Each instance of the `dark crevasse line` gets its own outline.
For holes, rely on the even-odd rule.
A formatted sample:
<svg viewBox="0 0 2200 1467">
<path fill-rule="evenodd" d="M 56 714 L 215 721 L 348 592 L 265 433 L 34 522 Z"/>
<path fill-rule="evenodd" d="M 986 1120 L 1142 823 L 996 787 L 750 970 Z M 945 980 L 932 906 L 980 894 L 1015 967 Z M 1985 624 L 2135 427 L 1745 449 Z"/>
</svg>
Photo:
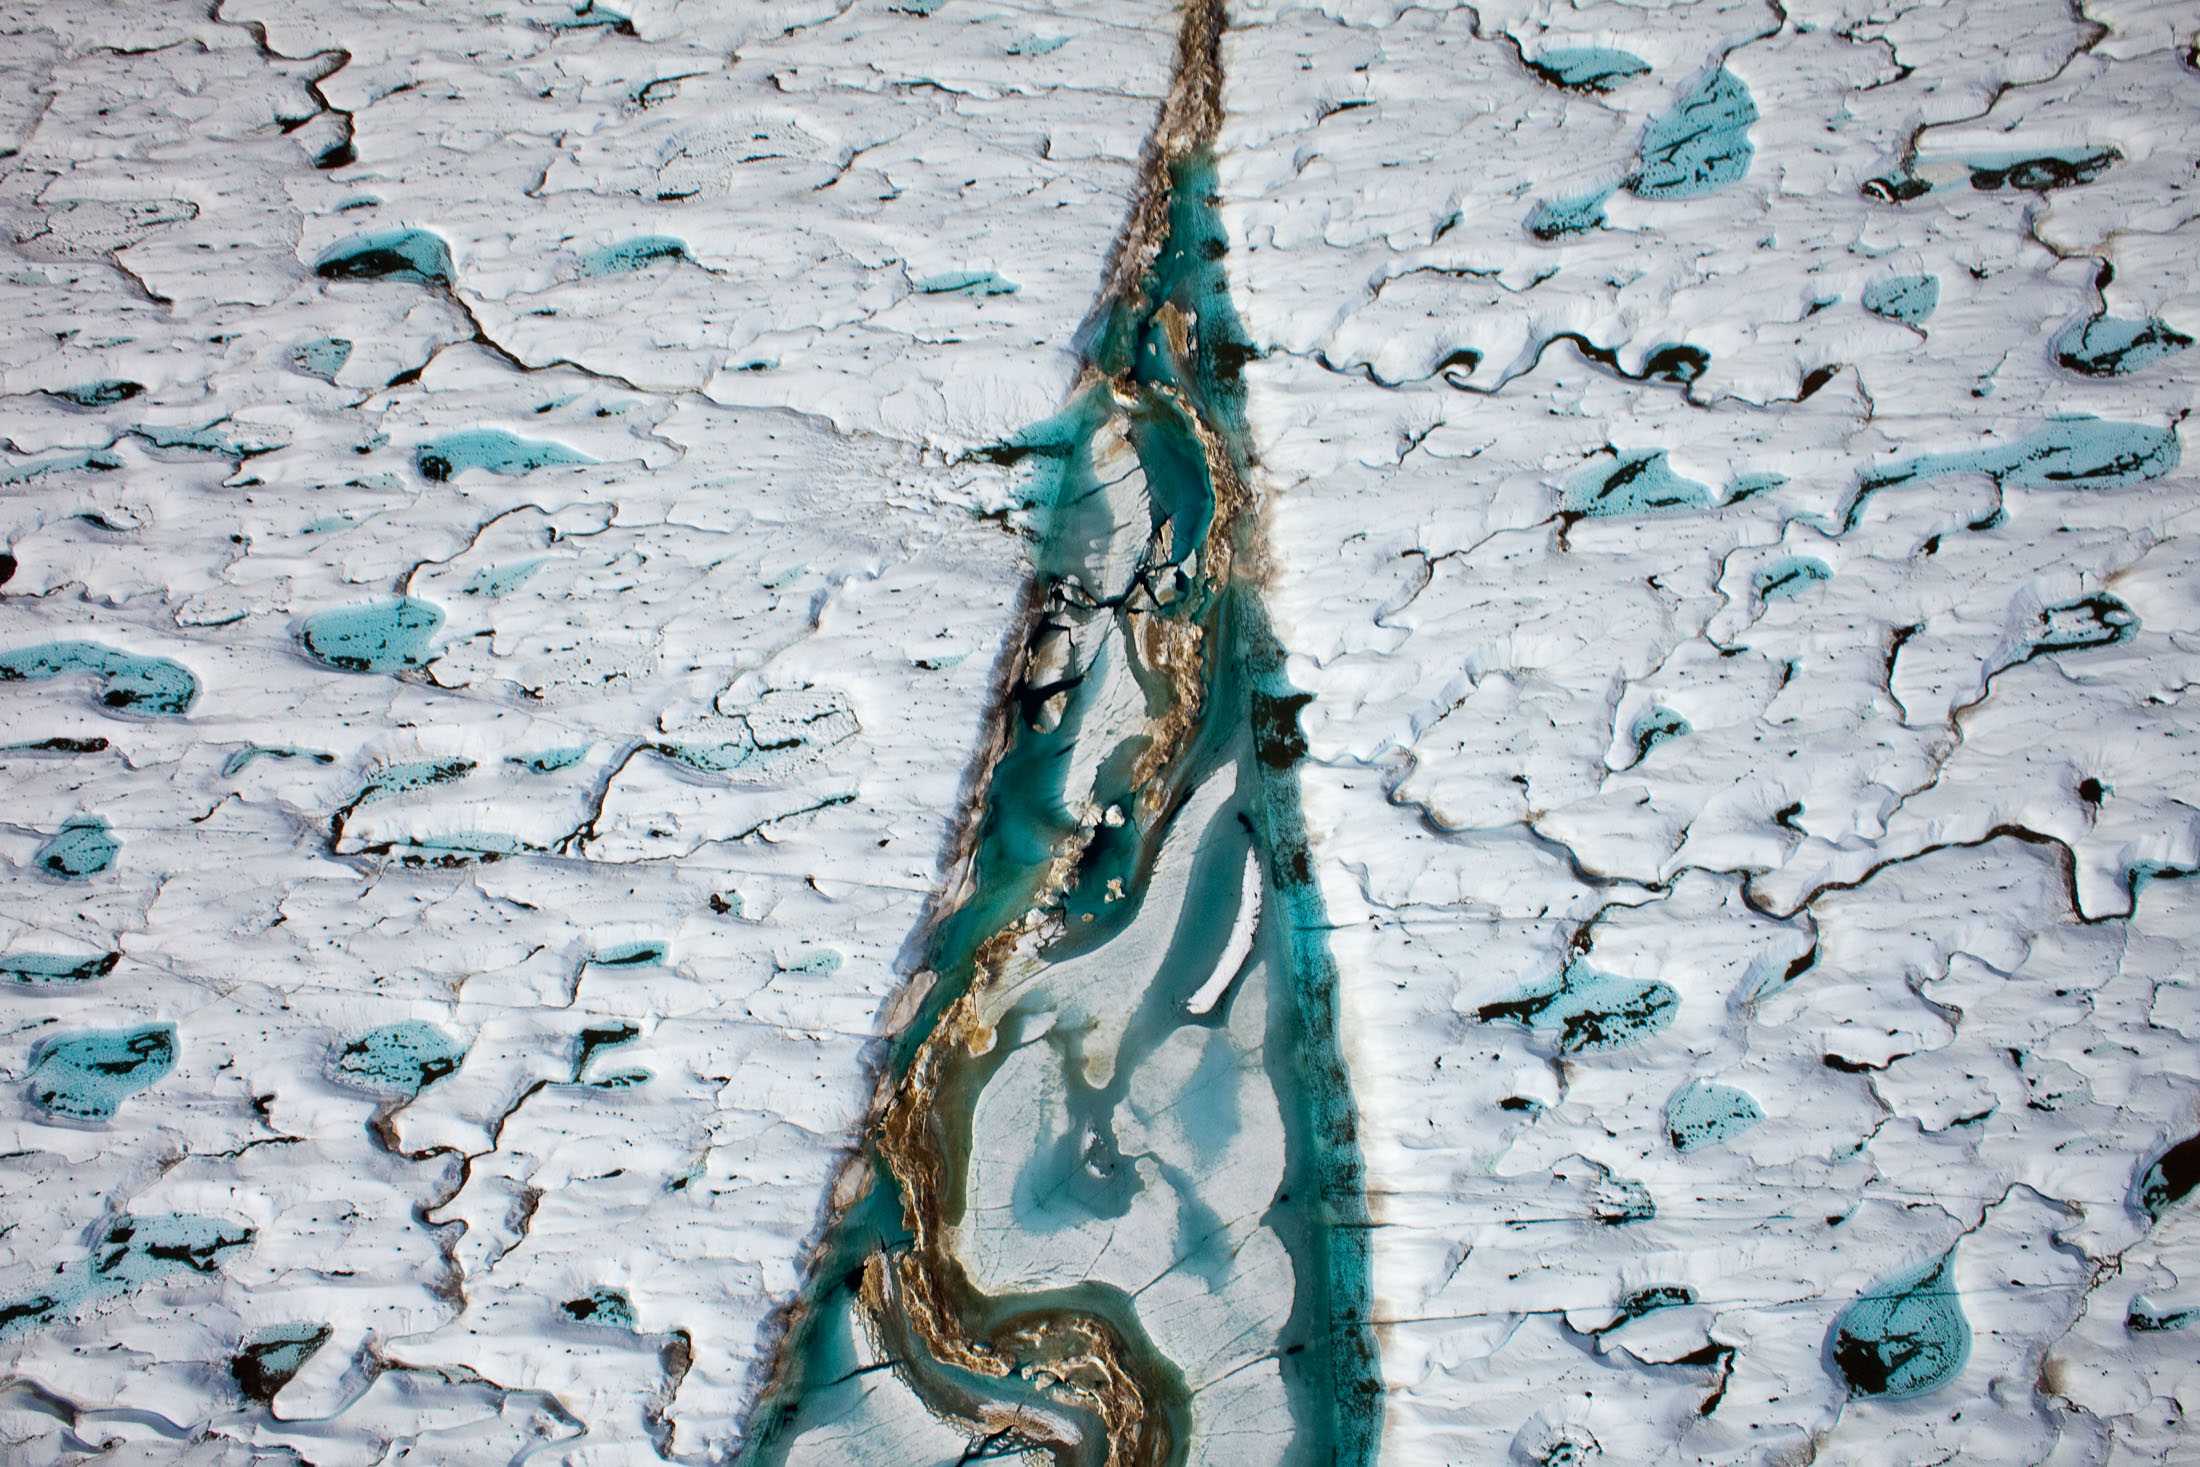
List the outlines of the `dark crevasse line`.
<svg viewBox="0 0 2200 1467">
<path fill-rule="evenodd" d="M 1070 405 L 992 455 L 1028 466 L 1037 533 L 1029 623 L 1004 693 L 1000 743 L 977 803 L 966 873 L 930 935 L 922 995 L 892 1041 L 856 1193 L 830 1225 L 744 1434 L 743 1463 L 918 1461 L 880 1404 L 884 1370 L 974 1441 L 965 1460 L 1040 1448 L 1065 1467 L 1221 1460 L 1349 1467 L 1374 1460 L 1383 1400 L 1371 1322 L 1367 1209 L 1353 1099 L 1340 1044 L 1338 979 L 1300 812 L 1301 706 L 1260 599 L 1261 532 L 1250 493 L 1241 368 L 1251 352 L 1228 296 L 1212 154 L 1221 13 L 1211 2 L 1187 12 L 1184 69 L 1156 135 L 1155 162 Z M 1189 1314 L 1229 1321 L 1203 1334 L 1181 1323 Z M 1089 1277 L 1062 1259 L 1100 1257 Z"/>
</svg>

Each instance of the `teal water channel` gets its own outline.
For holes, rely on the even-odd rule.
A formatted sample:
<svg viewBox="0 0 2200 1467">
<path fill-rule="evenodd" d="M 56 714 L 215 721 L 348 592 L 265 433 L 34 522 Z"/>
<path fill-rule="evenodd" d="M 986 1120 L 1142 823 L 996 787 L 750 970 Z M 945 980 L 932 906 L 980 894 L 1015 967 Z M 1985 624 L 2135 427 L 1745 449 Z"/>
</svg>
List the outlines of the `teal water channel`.
<svg viewBox="0 0 2200 1467">
<path fill-rule="evenodd" d="M 1028 468 L 1035 527 L 1033 614 L 977 821 L 968 879 L 930 933 L 930 986 L 886 1059 L 892 1097 L 866 1145 L 868 1188 L 835 1218 L 745 1438 L 745 1464 L 953 1462 L 1043 1452 L 1061 1467 L 1106 1464 L 1362 1464 L 1374 1459 L 1383 1400 L 1370 1315 L 1367 1211 L 1353 1100 L 1339 1043 L 1337 977 L 1300 811 L 1301 709 L 1257 588 L 1258 530 L 1246 490 L 1241 368 L 1250 353 L 1228 295 L 1211 157 L 1194 154 L 1171 168 L 1165 243 L 1091 336 L 1086 380 L 1065 411 L 990 455 Z"/>
</svg>

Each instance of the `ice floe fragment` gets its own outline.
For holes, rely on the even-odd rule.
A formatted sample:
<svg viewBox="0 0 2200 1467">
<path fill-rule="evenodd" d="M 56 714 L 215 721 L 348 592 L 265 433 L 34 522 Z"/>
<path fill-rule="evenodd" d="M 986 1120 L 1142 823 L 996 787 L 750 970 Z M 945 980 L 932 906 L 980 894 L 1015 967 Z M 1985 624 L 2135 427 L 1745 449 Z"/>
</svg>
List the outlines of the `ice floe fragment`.
<svg viewBox="0 0 2200 1467">
<path fill-rule="evenodd" d="M 1255 934 L 1263 908 L 1262 887 L 1257 855 L 1249 849 L 1241 881 L 1239 902 L 1223 952 L 1208 976 L 1186 1002 L 1186 1010 L 1193 1015 L 1204 1015 L 1210 1012 L 1239 974 L 1252 950 Z"/>
</svg>

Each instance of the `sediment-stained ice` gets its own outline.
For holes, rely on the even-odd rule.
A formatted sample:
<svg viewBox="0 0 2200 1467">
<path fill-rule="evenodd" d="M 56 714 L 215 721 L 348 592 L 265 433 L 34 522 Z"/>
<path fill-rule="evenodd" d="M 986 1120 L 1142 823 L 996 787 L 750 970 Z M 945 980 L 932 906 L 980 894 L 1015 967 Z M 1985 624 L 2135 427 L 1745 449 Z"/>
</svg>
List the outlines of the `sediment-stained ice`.
<svg viewBox="0 0 2200 1467">
<path fill-rule="evenodd" d="M 928 966 L 941 920 L 1007 898 L 963 885 L 1003 726 L 1132 729 L 1170 704 L 1148 677 L 1181 649 L 1033 626 L 1042 591 L 1096 626 L 1191 585 L 1222 455 L 1237 454 L 1259 529 L 1241 583 L 1286 656 L 1243 696 L 1250 732 L 1152 819 L 1154 852 L 1105 882 L 1137 748 L 1043 736 L 1095 874 L 1046 889 L 1064 931 L 1134 893 L 1139 916 L 1101 946 L 1006 954 L 988 990 L 953 1255 L 988 1296 L 1103 1298 L 1192 1425 L 1156 1462 L 1355 1463 L 1297 1399 L 1305 1340 L 1372 1338 L 1360 1429 L 1380 1463 L 2173 1463 L 2190 1459 L 2200 1301 L 2200 822 L 2194 818 L 2200 288 L 2200 33 L 2189 7 L 2146 1 L 1235 2 L 1222 13 L 1220 119 L 1174 200 L 1183 293 L 1138 319 L 1140 365 L 1100 373 L 1164 113 L 1189 7 L 875 0 L 57 2 L 14 11 L 0 35 L 0 1003 L 0 1458 L 40 1463 L 725 1462 L 755 1447 L 791 1341 L 846 1370 L 782 1451 L 790 1463 L 1045 1460 L 1046 1378 L 1001 1417 L 959 1413 L 890 1311 L 814 1310 Z M 1349 1097 L 1277 1061 L 1299 978 L 1334 973 Z M 1266 869 L 1245 817 L 1259 768 L 1303 791 L 1306 848 Z M 1077 454 L 1093 473 L 1073 530 L 1048 539 L 1039 483 Z M 1314 1126 L 1352 1194 L 1293 1201 Z M 1333 1227 L 1353 1261 L 1316 1280 L 1305 1238 Z M 1169 376 L 1195 358 L 1243 420 Z"/>
</svg>

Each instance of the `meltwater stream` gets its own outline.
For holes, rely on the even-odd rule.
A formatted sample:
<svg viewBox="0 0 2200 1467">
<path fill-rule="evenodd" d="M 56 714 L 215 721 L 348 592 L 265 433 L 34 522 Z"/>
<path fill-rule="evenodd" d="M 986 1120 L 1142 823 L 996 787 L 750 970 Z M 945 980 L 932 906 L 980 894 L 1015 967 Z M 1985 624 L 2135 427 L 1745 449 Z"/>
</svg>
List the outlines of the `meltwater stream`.
<svg viewBox="0 0 2200 1467">
<path fill-rule="evenodd" d="M 1248 351 L 1227 294 L 1211 152 L 1219 5 L 1192 6 L 1179 85 L 1158 133 L 1152 180 L 1070 406 L 994 455 L 1029 468 L 1039 535 L 1026 636 L 1010 678 L 962 884 L 929 939 L 929 987 L 894 1043 L 866 1152 L 867 1184 L 834 1221 L 747 1434 L 748 1463 L 912 1463 L 1012 1457 L 1072 1464 L 1358 1464 L 1373 1460 L 1382 1407 L 1369 1310 L 1366 1208 L 1349 1083 L 1338 1044 L 1336 979 L 1300 815 L 1298 709 L 1259 597 L 1260 531 L 1247 489 L 1240 370 Z"/>
</svg>

